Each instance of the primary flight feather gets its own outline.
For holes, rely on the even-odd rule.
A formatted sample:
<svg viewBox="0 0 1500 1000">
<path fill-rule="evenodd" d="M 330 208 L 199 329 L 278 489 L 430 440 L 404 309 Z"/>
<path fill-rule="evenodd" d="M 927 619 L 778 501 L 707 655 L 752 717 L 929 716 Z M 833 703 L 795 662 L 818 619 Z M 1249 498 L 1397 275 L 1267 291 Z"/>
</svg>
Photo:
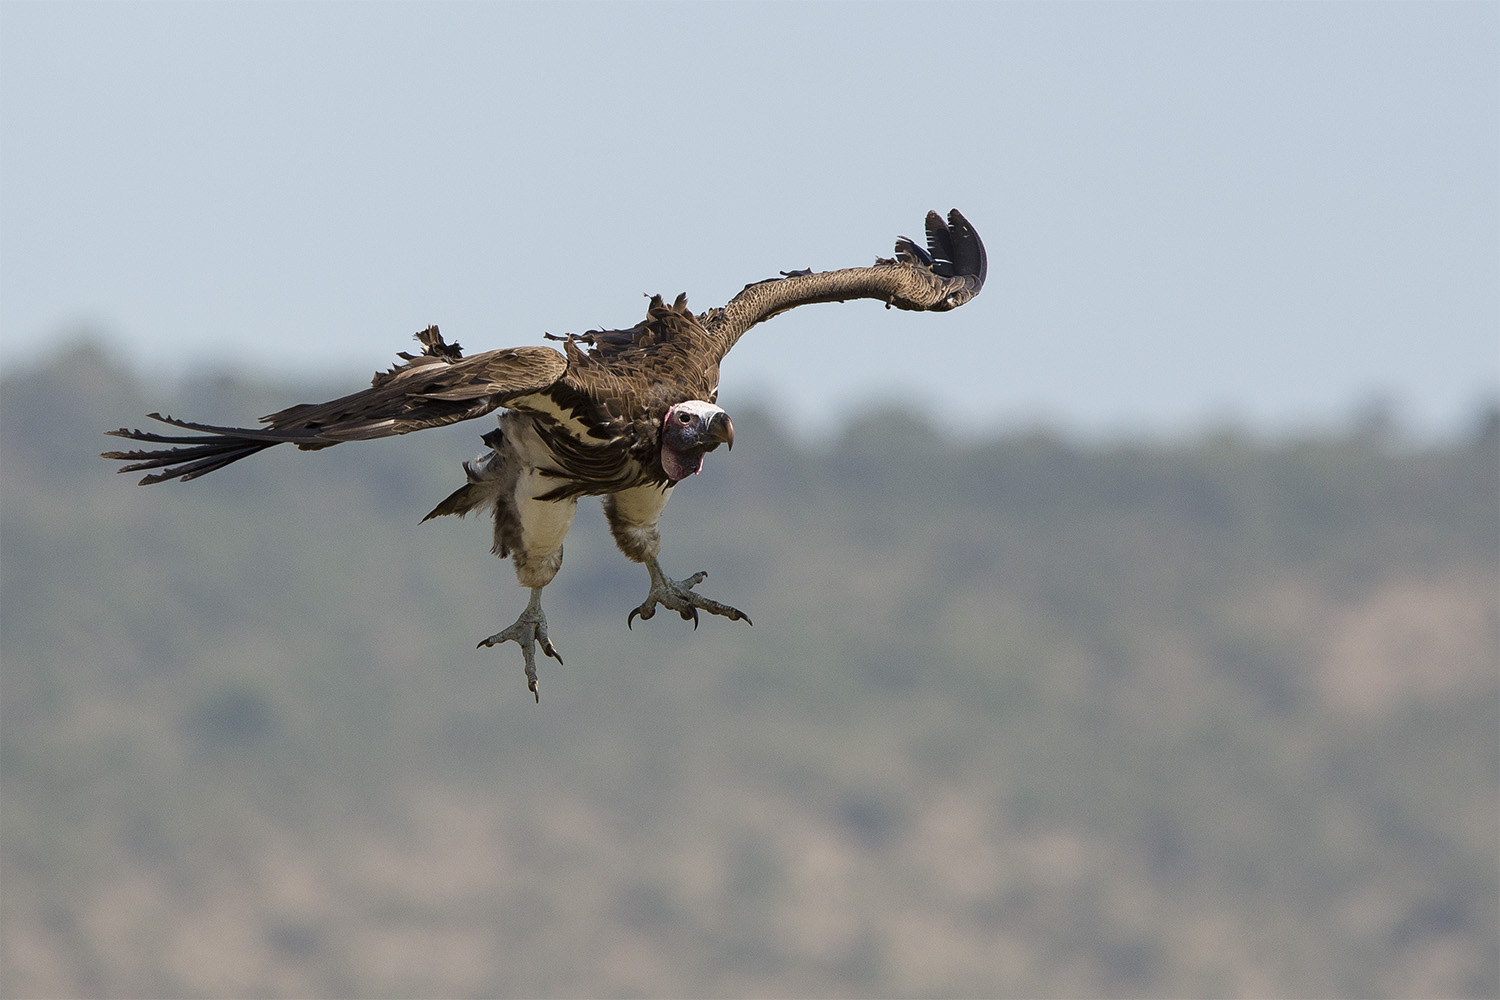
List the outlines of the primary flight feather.
<svg viewBox="0 0 1500 1000">
<path fill-rule="evenodd" d="M 174 447 L 106 452 L 103 457 L 130 462 L 120 472 L 151 470 L 141 485 L 196 478 L 280 443 L 310 450 L 446 425 L 501 410 L 497 427 L 482 437 L 489 450 L 464 465 L 467 481 L 425 516 L 492 511 L 495 554 L 511 559 L 520 584 L 532 592 L 517 622 L 481 641 L 483 647 L 514 640 L 522 650 L 529 690 L 537 695 L 536 648 L 562 663 L 548 632 L 540 596 L 560 568 L 563 542 L 580 496 L 601 495 L 611 533 L 626 558 L 645 565 L 651 578 L 647 598 L 626 617 L 648 619 L 663 605 L 697 624 L 699 610 L 748 623 L 747 614 L 694 592 L 704 573 L 673 581 L 658 566 L 660 515 L 674 485 L 701 470 L 704 454 L 735 440 L 730 416 L 716 404 L 720 362 L 741 336 L 757 323 L 800 305 L 871 297 L 905 310 L 948 311 L 979 294 L 988 269 L 984 246 L 970 223 L 955 209 L 945 220 L 934 211 L 926 217 L 926 247 L 900 237 L 893 258 L 877 258 L 875 265 L 823 272 L 797 271 L 751 284 L 722 307 L 694 315 L 681 295 L 671 305 L 653 296 L 645 319 L 631 328 L 562 336 L 562 351 L 541 345 L 500 349 L 465 357 L 432 326 L 416 335 L 422 354 L 400 353 L 400 363 L 375 375 L 369 388 L 327 403 L 295 405 L 260 419 L 261 428 L 221 427 L 151 413 L 150 417 L 191 434 L 171 434 L 121 428 L 110 435 Z"/>
</svg>

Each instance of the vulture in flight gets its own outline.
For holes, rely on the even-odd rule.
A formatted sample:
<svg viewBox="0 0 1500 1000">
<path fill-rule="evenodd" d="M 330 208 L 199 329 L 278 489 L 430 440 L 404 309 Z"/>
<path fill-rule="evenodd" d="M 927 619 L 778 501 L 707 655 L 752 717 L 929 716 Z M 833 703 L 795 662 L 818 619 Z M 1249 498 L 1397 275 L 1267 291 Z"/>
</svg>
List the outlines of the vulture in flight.
<svg viewBox="0 0 1500 1000">
<path fill-rule="evenodd" d="M 956 209 L 945 220 L 934 211 L 926 216 L 926 247 L 900 237 L 892 258 L 877 258 L 874 265 L 819 272 L 800 270 L 748 285 L 724 306 L 694 315 L 682 294 L 671 304 L 652 296 L 645 319 L 630 328 L 554 337 L 563 350 L 542 346 L 503 348 L 466 357 L 433 326 L 416 335 L 423 351 L 374 376 L 370 388 L 322 404 L 299 404 L 261 418 L 261 428 L 234 428 L 195 423 L 153 413 L 150 418 L 192 434 L 174 434 L 121 428 L 110 435 L 170 447 L 106 452 L 103 457 L 130 462 L 118 471 L 154 470 L 140 484 L 191 480 L 281 443 L 309 450 L 445 425 L 502 410 L 496 427 L 482 437 L 488 450 L 463 465 L 467 481 L 423 518 L 482 510 L 494 515 L 493 552 L 511 559 L 520 585 L 530 589 L 530 600 L 515 622 L 478 643 L 482 647 L 513 641 L 520 645 L 530 692 L 537 694 L 536 649 L 562 663 L 549 634 L 540 599 L 562 564 L 563 544 L 580 496 L 601 495 L 610 532 L 627 559 L 644 564 L 651 580 L 645 600 L 626 617 L 650 619 L 661 605 L 698 624 L 698 611 L 749 622 L 744 612 L 694 592 L 707 573 L 671 580 L 658 565 L 660 515 L 674 486 L 700 470 L 706 453 L 735 441 L 731 417 L 716 404 L 721 360 L 745 332 L 762 321 L 804 304 L 871 298 L 903 310 L 948 311 L 978 295 L 986 278 L 986 251 L 976 231 Z"/>
</svg>

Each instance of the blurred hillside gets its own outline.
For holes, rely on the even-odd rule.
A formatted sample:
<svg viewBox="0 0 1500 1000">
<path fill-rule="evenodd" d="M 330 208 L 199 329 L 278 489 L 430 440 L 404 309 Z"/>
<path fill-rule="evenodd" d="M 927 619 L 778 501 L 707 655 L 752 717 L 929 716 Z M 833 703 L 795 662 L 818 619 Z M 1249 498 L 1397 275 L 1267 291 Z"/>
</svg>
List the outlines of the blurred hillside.
<svg viewBox="0 0 1500 1000">
<path fill-rule="evenodd" d="M 313 454 L 272 452 L 194 483 L 139 489 L 96 455 L 151 409 L 227 424 L 353 387 L 253 385 L 225 377 L 143 387 L 96 352 L 81 349 L 0 383 L 0 987 L 6 996 L 1034 995 L 1497 996 L 1500 988 L 1500 440 L 1493 419 L 1443 447 L 1395 448 L 1378 431 L 1263 443 L 1225 432 L 1174 444 L 1083 446 L 1033 431 L 959 446 L 911 414 L 871 415 L 828 446 L 797 446 L 765 414 L 735 412 L 738 445 L 678 491 L 666 513 L 664 567 L 675 576 L 709 569 L 702 592 L 748 610 L 755 627 L 707 618 L 696 632 L 669 613 L 625 630 L 647 575 L 614 551 L 595 502 L 585 502 L 545 607 L 566 666 L 542 662 L 542 705 L 531 703 L 516 648 L 474 649 L 525 603 L 509 566 L 490 557 L 485 523 L 417 520 L 452 488 L 484 429 L 476 424 Z"/>
</svg>

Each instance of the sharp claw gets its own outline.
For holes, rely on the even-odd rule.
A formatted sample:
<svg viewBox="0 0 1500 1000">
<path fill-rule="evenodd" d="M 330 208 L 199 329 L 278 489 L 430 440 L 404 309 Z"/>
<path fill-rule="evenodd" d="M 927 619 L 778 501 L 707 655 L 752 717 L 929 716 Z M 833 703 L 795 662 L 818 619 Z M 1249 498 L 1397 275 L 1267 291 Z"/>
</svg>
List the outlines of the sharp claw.
<svg viewBox="0 0 1500 1000">
<path fill-rule="evenodd" d="M 700 610 L 732 620 L 743 620 L 749 623 L 749 617 L 739 610 L 699 595 L 691 589 L 708 578 L 707 571 L 699 571 L 684 579 L 675 581 L 667 578 L 653 560 L 648 566 L 652 575 L 652 586 L 645 602 L 627 615 L 627 627 L 633 627 L 633 621 L 638 616 L 644 621 L 653 617 L 659 605 L 675 610 L 684 621 L 691 621 L 696 631 L 701 621 Z"/>
<path fill-rule="evenodd" d="M 475 648 L 493 647 L 513 640 L 522 650 L 528 687 L 539 705 L 538 679 L 535 658 L 536 647 L 540 646 L 544 654 L 562 665 L 563 661 L 547 633 L 546 620 L 540 608 L 540 588 L 535 588 L 531 602 L 515 623 L 479 642 Z"/>
</svg>

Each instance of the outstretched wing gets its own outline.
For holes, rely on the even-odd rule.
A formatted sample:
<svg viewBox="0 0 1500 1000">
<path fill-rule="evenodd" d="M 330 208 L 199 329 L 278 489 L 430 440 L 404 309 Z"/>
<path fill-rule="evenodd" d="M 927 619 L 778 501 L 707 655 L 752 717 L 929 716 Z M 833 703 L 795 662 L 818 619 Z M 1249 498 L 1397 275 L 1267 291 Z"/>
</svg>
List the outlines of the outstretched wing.
<svg viewBox="0 0 1500 1000">
<path fill-rule="evenodd" d="M 554 349 L 538 346 L 501 349 L 463 358 L 458 344 L 446 344 L 435 326 L 415 335 L 424 347 L 422 355 L 399 354 L 403 362 L 375 375 L 370 388 L 323 404 L 299 404 L 261 418 L 262 428 L 236 428 L 193 423 L 154 413 L 151 418 L 198 434 L 171 435 L 124 428 L 106 433 L 131 440 L 177 445 L 173 448 L 108 452 L 103 457 L 132 462 L 118 471 L 163 470 L 143 477 L 142 485 L 177 479 L 188 481 L 280 443 L 290 443 L 308 451 L 348 441 L 380 438 L 458 422 L 487 414 L 513 398 L 546 389 L 558 380 L 568 367 L 565 357 Z"/>
<path fill-rule="evenodd" d="M 980 293 L 988 268 L 985 249 L 975 229 L 955 208 L 946 221 L 934 211 L 926 216 L 927 248 L 923 248 L 905 236 L 897 239 L 894 258 L 878 258 L 874 266 L 819 272 L 785 272 L 782 277 L 750 284 L 721 309 L 711 311 L 703 316 L 704 327 L 722 341 L 726 353 L 745 332 L 760 322 L 800 305 L 863 298 L 883 300 L 889 307 L 921 311 L 944 311 L 959 307 Z"/>
</svg>

